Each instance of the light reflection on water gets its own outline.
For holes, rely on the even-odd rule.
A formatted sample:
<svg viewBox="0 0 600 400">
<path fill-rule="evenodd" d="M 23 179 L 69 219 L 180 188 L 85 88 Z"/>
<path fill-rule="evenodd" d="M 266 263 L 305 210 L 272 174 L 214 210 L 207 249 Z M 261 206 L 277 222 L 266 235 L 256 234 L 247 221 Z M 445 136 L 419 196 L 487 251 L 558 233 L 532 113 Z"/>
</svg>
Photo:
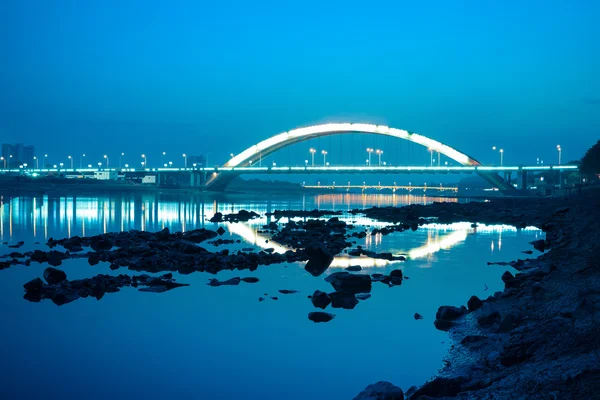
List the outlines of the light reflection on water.
<svg viewBox="0 0 600 400">
<path fill-rule="evenodd" d="M 222 271 L 217 276 L 220 281 L 236 276 L 257 276 L 259 284 L 215 288 L 207 286 L 208 274 L 175 275 L 177 280 L 192 285 L 159 295 L 138 292 L 131 288 L 105 296 L 101 302 L 85 298 L 58 308 L 50 302 L 30 303 L 22 299 L 24 282 L 42 275 L 45 265 L 15 266 L 0 272 L 0 300 L 5 307 L 7 324 L 0 333 L 2 343 L 11 343 L 3 359 L 10 368 L 2 373 L 9 385 L 0 387 L 0 398 L 152 398 L 156 394 L 147 382 L 175 382 L 162 397 L 176 398 L 228 398 L 260 398 L 264 400 L 317 398 L 340 399 L 352 398 L 369 383 L 386 379 L 406 389 L 427 379 L 437 370 L 449 344 L 445 333 L 434 330 L 433 319 L 438 307 L 444 304 L 461 305 L 473 294 L 484 298 L 503 287 L 500 277 L 507 267 L 487 266 L 485 261 L 510 261 L 522 256 L 521 251 L 532 247 L 526 243 L 544 235 L 532 228 L 518 230 L 508 226 L 472 226 L 469 222 L 446 225 L 429 224 L 412 231 L 352 239 L 369 251 L 408 255 L 407 263 L 337 256 L 333 267 L 356 265 L 378 268 L 383 274 L 400 267 L 411 278 L 399 287 L 374 285 L 371 299 L 360 303 L 354 310 L 327 309 L 337 315 L 329 324 L 312 324 L 305 316 L 315 309 L 305 296 L 316 290 L 331 291 L 331 286 L 322 279 L 335 268 L 315 278 L 297 264 L 264 266 L 255 271 Z M 26 241 L 21 251 L 48 247 L 30 242 L 76 235 L 87 236 L 105 232 L 139 229 L 155 231 L 168 226 L 172 231 L 223 226 L 228 231 L 223 237 L 243 240 L 227 248 L 273 248 L 280 253 L 288 249 L 271 241 L 268 235 L 259 232 L 270 219 L 263 214 L 278 209 L 347 209 L 434 201 L 420 196 L 367 195 L 353 194 L 309 196 L 270 199 L 187 197 L 137 194 L 109 196 L 24 197 L 6 200 L 0 209 L 0 241 Z M 61 266 L 72 280 L 103 273 L 118 274 L 132 271 L 111 271 L 105 262 L 91 268 L 85 260 L 71 259 Z M 262 217 L 243 223 L 212 224 L 208 220 L 216 212 L 231 213 L 243 209 L 257 211 Z M 343 214 L 340 218 L 367 232 L 388 225 L 359 215 Z M 30 376 L 32 359 L 39 365 L 54 365 L 36 375 L 38 385 L 23 384 L 18 379 Z M 64 388 L 62 375 L 67 374 L 82 385 Z M 266 293 L 279 296 L 279 301 L 256 301 Z M 296 295 L 278 295 L 278 289 L 299 289 Z M 20 396 L 3 397 L 4 389 L 19 392 Z M 423 321 L 414 321 L 415 311 L 425 316 Z M 9 249 L 0 245 L 0 255 Z"/>
</svg>

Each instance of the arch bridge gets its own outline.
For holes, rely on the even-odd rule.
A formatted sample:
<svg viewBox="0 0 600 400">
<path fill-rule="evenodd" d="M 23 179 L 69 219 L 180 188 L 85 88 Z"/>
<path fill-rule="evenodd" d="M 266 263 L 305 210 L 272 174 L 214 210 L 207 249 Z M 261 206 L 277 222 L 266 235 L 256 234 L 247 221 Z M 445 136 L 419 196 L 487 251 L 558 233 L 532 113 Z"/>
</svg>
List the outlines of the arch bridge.
<svg viewBox="0 0 600 400">
<path fill-rule="evenodd" d="M 419 134 L 386 126 L 360 123 L 331 123 L 295 129 L 275 135 L 256 144 L 235 155 L 222 167 L 212 173 L 205 183 L 205 188 L 211 190 L 223 190 L 234 177 L 250 171 L 257 162 L 269 155 L 286 147 L 308 140 L 327 136 L 352 133 L 360 133 L 378 135 L 400 139 L 415 143 L 444 155 L 463 166 L 467 166 L 501 191 L 505 193 L 515 191 L 514 187 L 499 175 L 497 171 L 483 168 L 481 163 L 475 159 L 443 143 Z M 390 167 L 382 167 L 378 168 L 369 168 L 360 172 L 373 172 L 377 173 L 388 172 L 392 173 L 411 172 L 411 168 L 406 167 L 402 169 Z M 294 173 L 294 168 L 285 168 L 280 172 L 289 173 Z M 324 168 L 319 171 L 324 174 L 336 168 Z M 296 172 L 307 172 L 308 168 L 296 168 Z M 438 172 L 444 172 L 445 168 L 441 167 Z"/>
</svg>

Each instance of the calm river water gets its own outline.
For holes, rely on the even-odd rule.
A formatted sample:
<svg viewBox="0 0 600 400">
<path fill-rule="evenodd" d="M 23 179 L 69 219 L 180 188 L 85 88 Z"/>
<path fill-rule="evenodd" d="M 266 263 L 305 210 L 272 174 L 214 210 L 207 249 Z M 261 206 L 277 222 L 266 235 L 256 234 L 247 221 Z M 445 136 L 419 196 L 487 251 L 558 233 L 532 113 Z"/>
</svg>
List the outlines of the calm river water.
<svg viewBox="0 0 600 400">
<path fill-rule="evenodd" d="M 434 314 L 440 305 L 462 305 L 474 294 L 484 298 L 503 287 L 500 277 L 507 267 L 488 266 L 487 261 L 511 261 L 523 256 L 522 251 L 532 248 L 527 243 L 544 235 L 537 229 L 518 230 L 507 226 L 481 226 L 473 230 L 468 222 L 442 226 L 432 226 L 386 236 L 370 235 L 356 242 L 367 249 L 408 255 L 406 263 L 367 259 L 354 262 L 340 256 L 323 276 L 311 277 L 300 264 L 284 264 L 259 267 L 258 271 L 225 271 L 217 275 L 219 281 L 233 277 L 257 276 L 259 283 L 217 287 L 206 286 L 212 275 L 201 273 L 174 277 L 192 285 L 156 295 L 127 288 L 117 293 L 108 293 L 99 301 L 90 297 L 59 307 L 47 300 L 34 304 L 23 299 L 23 283 L 41 276 L 46 265 L 16 266 L 0 271 L 0 302 L 2 306 L 0 399 L 96 399 L 115 398 L 226 399 L 351 399 L 367 385 L 384 379 L 405 389 L 424 382 L 436 372 L 449 345 L 447 334 L 433 327 Z M 168 226 L 172 231 L 224 227 L 227 231 L 222 237 L 243 240 L 228 249 L 274 247 L 276 251 L 286 251 L 256 231 L 269 221 L 264 217 L 247 223 L 214 224 L 207 221 L 217 211 L 227 213 L 245 209 L 261 213 L 281 209 L 310 209 L 346 210 L 365 207 L 425 203 L 444 200 L 412 196 L 347 194 L 274 198 L 242 196 L 220 198 L 146 194 L 120 195 L 4 197 L 0 210 L 0 242 L 26 242 L 20 250 L 45 249 L 46 239 L 134 229 L 156 231 Z M 322 279 L 329 273 L 360 263 L 366 273 L 387 272 L 400 267 L 410 279 L 396 288 L 374 283 L 371 299 L 359 303 L 354 310 L 326 309 L 337 317 L 329 323 L 315 324 L 307 319 L 307 314 L 315 310 L 307 296 L 317 289 L 330 292 L 332 287 Z M 90 267 L 85 260 L 71 259 L 61 265 L 71 280 L 100 274 L 139 274 L 125 270 L 111 271 L 105 263 Z M 373 229 L 384 224 L 358 216 L 344 215 L 339 218 Z M 295 289 L 300 293 L 281 295 L 278 289 Z M 278 296 L 278 300 L 257 301 L 263 295 Z M 0 256 L 13 250 L 0 243 Z M 425 316 L 423 320 L 413 320 L 415 311 Z M 214 251 L 214 246 L 203 243 L 203 247 Z"/>
</svg>

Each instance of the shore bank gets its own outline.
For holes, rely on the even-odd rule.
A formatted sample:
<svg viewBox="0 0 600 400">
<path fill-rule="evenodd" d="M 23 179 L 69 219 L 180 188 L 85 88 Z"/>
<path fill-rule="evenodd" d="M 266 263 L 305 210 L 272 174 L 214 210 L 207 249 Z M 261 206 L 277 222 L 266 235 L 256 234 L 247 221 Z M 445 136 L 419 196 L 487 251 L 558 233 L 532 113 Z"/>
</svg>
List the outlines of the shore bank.
<svg viewBox="0 0 600 400">
<path fill-rule="evenodd" d="M 439 217 L 443 222 L 461 221 L 510 224 L 518 227 L 535 226 L 544 230 L 547 236 L 544 243 L 536 243 L 536 248 L 550 250 L 536 258 L 526 259 L 512 264 L 520 272 L 513 276 L 508 273 L 503 276 L 505 289 L 478 303 L 477 299 L 464 297 L 470 309 L 440 307 L 435 326 L 448 331 L 453 344 L 437 376 L 419 388 L 410 388 L 403 397 L 388 383 L 378 383 L 358 395 L 356 399 L 377 399 L 375 393 L 389 393 L 387 398 L 428 399 L 432 398 L 455 399 L 585 399 L 598 398 L 600 390 L 600 190 L 591 190 L 567 199 L 499 199 L 484 203 L 452 203 L 364 210 L 367 216 L 390 222 L 398 222 L 421 217 Z"/>
</svg>

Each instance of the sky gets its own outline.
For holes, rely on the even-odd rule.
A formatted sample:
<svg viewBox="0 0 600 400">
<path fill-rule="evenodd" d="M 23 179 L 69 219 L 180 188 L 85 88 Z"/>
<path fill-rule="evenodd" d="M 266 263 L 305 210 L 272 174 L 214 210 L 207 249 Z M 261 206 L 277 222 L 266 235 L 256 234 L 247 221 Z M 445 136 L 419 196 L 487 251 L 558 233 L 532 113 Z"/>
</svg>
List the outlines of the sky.
<svg viewBox="0 0 600 400">
<path fill-rule="evenodd" d="M 486 162 L 492 158 L 491 145 L 504 149 L 504 164 L 534 163 L 536 157 L 557 161 L 556 145 L 561 144 L 563 161 L 580 158 L 600 137 L 600 23 L 600 3 L 593 1 L 388 1 L 306 1 L 300 2 L 231 0 L 226 2 L 103 0 L 4 0 L 0 6 L 0 142 L 22 142 L 35 145 L 38 154 L 47 153 L 54 161 L 82 153 L 98 158 L 107 153 L 116 158 L 121 151 L 137 160 L 143 152 L 155 158 L 163 151 L 172 154 L 210 154 L 211 161 L 220 162 L 263 139 L 283 131 L 324 122 L 370 122 L 405 129 L 432 137 Z"/>
</svg>

